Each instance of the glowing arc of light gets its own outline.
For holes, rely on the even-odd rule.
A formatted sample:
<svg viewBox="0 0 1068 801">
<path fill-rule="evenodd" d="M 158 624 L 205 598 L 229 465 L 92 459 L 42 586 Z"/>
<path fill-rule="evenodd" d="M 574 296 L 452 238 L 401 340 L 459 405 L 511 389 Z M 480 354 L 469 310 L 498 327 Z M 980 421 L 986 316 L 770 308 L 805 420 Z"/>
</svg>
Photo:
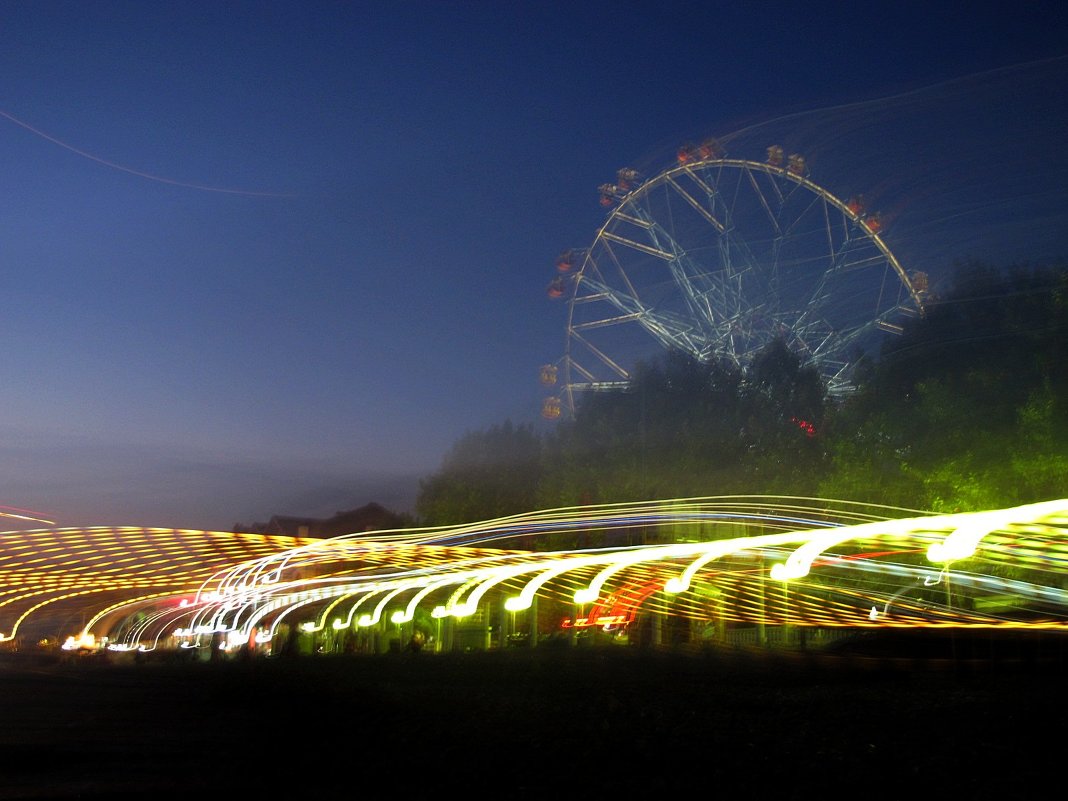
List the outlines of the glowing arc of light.
<svg viewBox="0 0 1068 801">
<path fill-rule="evenodd" d="M 5 111 L 0 110 L 0 116 L 40 137 L 82 157 L 107 167 L 155 182 L 202 191 L 249 196 L 270 197 L 295 197 L 291 194 L 217 187 L 179 181 L 152 174 L 109 161 L 73 146 L 29 124 Z"/>
</svg>

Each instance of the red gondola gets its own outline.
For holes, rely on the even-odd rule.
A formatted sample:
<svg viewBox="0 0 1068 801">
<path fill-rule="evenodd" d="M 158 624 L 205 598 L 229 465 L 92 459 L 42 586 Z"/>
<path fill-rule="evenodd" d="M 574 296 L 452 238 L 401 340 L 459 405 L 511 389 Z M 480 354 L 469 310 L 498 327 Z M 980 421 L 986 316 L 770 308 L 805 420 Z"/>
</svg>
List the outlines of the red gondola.
<svg viewBox="0 0 1068 801">
<path fill-rule="evenodd" d="M 702 159 L 707 159 L 722 158 L 724 151 L 718 140 L 711 138 L 704 141 L 700 146 L 698 151 Z"/>
</svg>

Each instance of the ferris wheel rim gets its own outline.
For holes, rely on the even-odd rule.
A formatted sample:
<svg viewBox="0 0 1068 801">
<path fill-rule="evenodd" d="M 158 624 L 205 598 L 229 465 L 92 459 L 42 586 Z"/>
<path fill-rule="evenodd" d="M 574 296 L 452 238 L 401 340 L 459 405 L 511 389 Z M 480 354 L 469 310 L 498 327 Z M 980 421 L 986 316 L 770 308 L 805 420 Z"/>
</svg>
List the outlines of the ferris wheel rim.
<svg viewBox="0 0 1068 801">
<path fill-rule="evenodd" d="M 591 244 L 582 255 L 581 265 L 570 277 L 574 285 L 568 300 L 566 349 L 563 359 L 565 375 L 564 394 L 569 411 L 574 414 L 576 393 L 621 388 L 629 384 L 630 376 L 626 368 L 617 367 L 618 381 L 598 381 L 572 358 L 572 345 L 577 339 L 588 349 L 595 349 L 594 345 L 584 339 L 575 323 L 576 296 L 591 264 L 591 253 L 599 243 L 611 239 L 614 226 L 621 222 L 636 222 L 624 210 L 632 206 L 636 200 L 683 175 L 694 177 L 694 170 L 724 169 L 759 172 L 775 179 L 785 179 L 836 209 L 844 219 L 852 221 L 860 230 L 864 240 L 875 247 L 907 293 L 916 313 L 924 315 L 923 295 L 883 239 L 879 230 L 872 227 L 863 212 L 855 209 L 830 190 L 812 180 L 802 171 L 794 170 L 789 166 L 743 158 L 715 156 L 688 160 L 665 168 L 614 198 L 614 206 L 597 229 Z M 570 373 L 575 368 L 587 380 L 575 381 Z M 601 352 L 601 364 L 611 365 L 611 358 Z M 693 202 L 683 191 L 679 190 L 683 197 Z M 661 258 L 665 258 L 665 253 L 653 253 Z"/>
<path fill-rule="evenodd" d="M 773 176 L 785 178 L 810 191 L 835 206 L 841 212 L 863 225 L 863 217 L 853 212 L 847 203 L 821 185 L 788 168 L 748 159 L 706 158 L 672 166 L 662 170 L 653 177 L 633 188 L 620 198 L 618 204 L 608 214 L 594 236 L 594 243 L 600 238 L 613 221 L 620 219 L 623 202 L 637 195 L 646 193 L 677 174 L 687 173 L 698 167 L 714 165 L 757 170 Z M 907 273 L 877 231 L 873 231 L 864 226 L 866 235 L 883 254 L 909 292 L 918 309 L 923 309 L 923 302 Z M 583 265 L 575 275 L 580 275 L 585 268 L 585 258 Z"/>
</svg>

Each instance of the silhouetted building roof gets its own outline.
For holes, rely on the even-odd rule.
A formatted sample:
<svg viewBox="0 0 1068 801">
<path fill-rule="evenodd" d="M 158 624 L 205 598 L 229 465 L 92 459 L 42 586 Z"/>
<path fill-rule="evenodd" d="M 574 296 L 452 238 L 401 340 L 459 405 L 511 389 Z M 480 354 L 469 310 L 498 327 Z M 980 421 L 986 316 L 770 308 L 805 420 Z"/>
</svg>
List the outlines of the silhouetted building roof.
<svg viewBox="0 0 1068 801">
<path fill-rule="evenodd" d="M 333 517 L 326 519 L 280 515 L 273 516 L 265 523 L 254 523 L 250 526 L 235 526 L 235 531 L 246 531 L 253 533 L 297 537 L 328 538 L 354 533 L 400 528 L 410 524 L 410 520 L 406 517 L 393 512 L 376 503 L 372 502 L 353 510 L 337 512 Z"/>
</svg>

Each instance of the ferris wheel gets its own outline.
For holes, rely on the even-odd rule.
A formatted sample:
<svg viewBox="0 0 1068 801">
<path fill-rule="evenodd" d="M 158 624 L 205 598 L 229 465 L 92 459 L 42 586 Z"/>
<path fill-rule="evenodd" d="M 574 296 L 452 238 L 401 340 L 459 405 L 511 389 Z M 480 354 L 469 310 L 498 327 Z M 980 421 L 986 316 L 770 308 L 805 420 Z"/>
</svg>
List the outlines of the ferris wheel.
<svg viewBox="0 0 1068 801">
<path fill-rule="evenodd" d="M 778 337 L 820 371 L 831 394 L 841 396 L 853 389 L 853 373 L 861 354 L 873 354 L 884 334 L 901 332 L 904 318 L 922 314 L 927 281 L 924 273 L 907 274 L 881 238 L 882 220 L 857 198 L 844 201 L 811 180 L 803 157 L 772 145 L 763 161 L 728 157 L 715 139 L 679 149 L 676 163 L 648 179 L 629 167 L 618 171 L 616 182 L 599 187 L 601 202 L 610 211 L 588 248 L 564 251 L 547 294 L 567 303 L 566 348 L 563 358 L 541 368 L 541 382 L 552 389 L 541 410 L 548 419 L 573 414 L 583 393 L 626 388 L 638 363 L 667 348 L 683 351 L 702 361 L 724 359 L 744 370 L 755 354 Z"/>
</svg>

